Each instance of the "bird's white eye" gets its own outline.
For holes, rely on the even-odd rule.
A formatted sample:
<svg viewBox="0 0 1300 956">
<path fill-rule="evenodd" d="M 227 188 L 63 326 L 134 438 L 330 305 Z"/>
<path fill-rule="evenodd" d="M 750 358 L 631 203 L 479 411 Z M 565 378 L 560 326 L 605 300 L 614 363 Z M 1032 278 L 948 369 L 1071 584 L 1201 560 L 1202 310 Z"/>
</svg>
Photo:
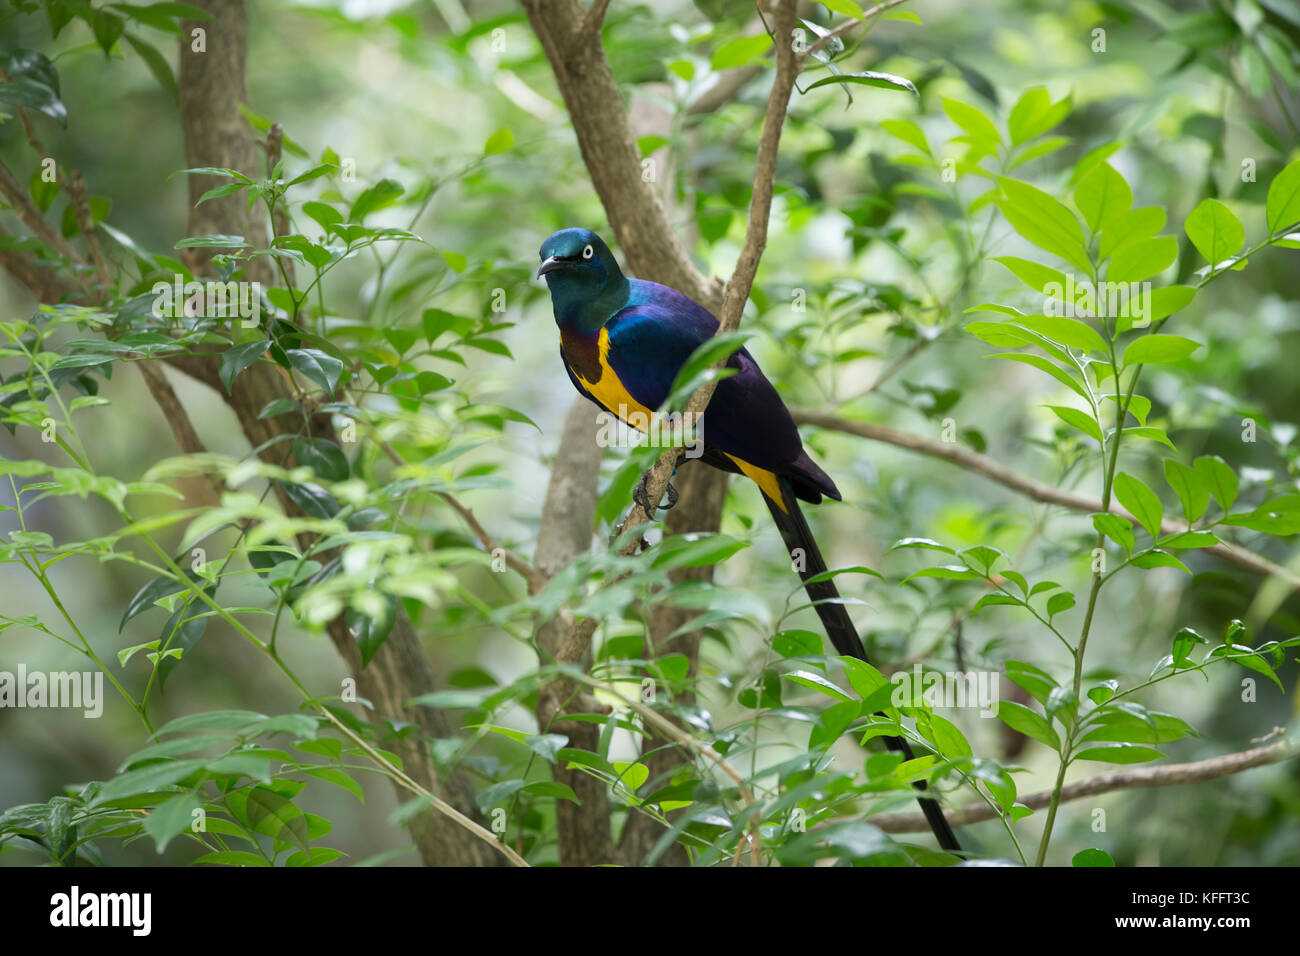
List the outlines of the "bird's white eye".
<svg viewBox="0 0 1300 956">
<path fill-rule="evenodd" d="M 594 254 L 593 246 L 589 244 L 584 247 L 582 254 L 582 258 L 585 260 L 590 260 Z"/>
</svg>

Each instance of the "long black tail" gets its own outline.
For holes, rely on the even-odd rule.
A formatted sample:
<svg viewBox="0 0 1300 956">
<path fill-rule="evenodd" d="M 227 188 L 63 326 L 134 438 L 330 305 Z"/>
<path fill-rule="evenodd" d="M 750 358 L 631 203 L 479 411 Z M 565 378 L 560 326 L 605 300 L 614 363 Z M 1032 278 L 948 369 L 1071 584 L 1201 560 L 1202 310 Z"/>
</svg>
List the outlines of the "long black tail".
<svg viewBox="0 0 1300 956">
<path fill-rule="evenodd" d="M 859 635 L 842 603 L 833 578 L 809 583 L 809 579 L 828 571 L 827 567 L 795 496 L 787 483 L 782 480 L 781 487 L 786 511 L 765 495 L 769 509 L 789 552 L 804 559 L 796 563 L 807 594 L 812 601 L 830 640 L 839 655 L 853 657 L 864 662 L 868 660 Z M 932 798 L 920 796 L 918 802 L 940 846 L 946 851 L 961 851 L 960 846 L 938 803 Z M 907 741 L 900 737 L 885 737 L 886 746 L 910 761 L 914 755 Z M 926 781 L 920 780 L 913 785 L 920 791 L 926 790 Z"/>
</svg>

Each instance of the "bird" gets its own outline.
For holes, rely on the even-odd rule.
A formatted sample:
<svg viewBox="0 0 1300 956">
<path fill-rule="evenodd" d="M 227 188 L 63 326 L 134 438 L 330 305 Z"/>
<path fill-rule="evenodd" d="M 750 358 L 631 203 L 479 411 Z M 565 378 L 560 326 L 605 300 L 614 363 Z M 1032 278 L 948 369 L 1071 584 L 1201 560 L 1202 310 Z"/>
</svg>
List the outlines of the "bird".
<svg viewBox="0 0 1300 956">
<path fill-rule="evenodd" d="M 573 226 L 553 233 L 541 245 L 536 277 L 546 280 L 559 333 L 561 360 L 576 391 L 609 413 L 634 426 L 649 419 L 670 394 L 678 372 L 694 352 L 717 332 L 719 321 L 707 308 L 673 287 L 626 276 L 605 242 L 592 230 Z M 799 503 L 820 504 L 824 498 L 843 500 L 834 482 L 808 455 L 790 411 L 747 349 L 739 347 L 724 364 L 734 373 L 721 379 L 696 427 L 703 444 L 701 460 L 726 472 L 744 475 L 757 485 L 836 653 L 868 662 L 861 639 L 844 606 L 824 560 Z M 941 848 L 959 853 L 959 844 L 936 800 L 917 797 Z M 888 737 L 886 746 L 912 760 L 913 754 L 905 738 Z M 634 496 L 650 515 L 654 510 L 642 483 Z M 675 504 L 676 494 L 670 486 L 667 508 Z"/>
</svg>

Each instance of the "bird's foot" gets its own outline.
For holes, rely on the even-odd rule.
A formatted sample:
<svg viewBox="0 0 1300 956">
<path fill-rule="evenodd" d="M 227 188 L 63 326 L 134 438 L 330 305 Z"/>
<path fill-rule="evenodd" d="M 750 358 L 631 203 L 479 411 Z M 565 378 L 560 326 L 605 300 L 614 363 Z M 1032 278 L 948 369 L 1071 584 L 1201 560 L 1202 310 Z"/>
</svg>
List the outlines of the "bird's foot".
<svg viewBox="0 0 1300 956">
<path fill-rule="evenodd" d="M 679 496 L 677 491 L 671 482 L 667 485 L 666 490 L 667 503 L 658 508 L 652 506 L 649 500 L 647 482 L 648 472 L 641 477 L 632 494 L 634 502 L 642 508 L 646 514 L 652 517 L 656 510 L 671 510 L 677 503 Z"/>
</svg>

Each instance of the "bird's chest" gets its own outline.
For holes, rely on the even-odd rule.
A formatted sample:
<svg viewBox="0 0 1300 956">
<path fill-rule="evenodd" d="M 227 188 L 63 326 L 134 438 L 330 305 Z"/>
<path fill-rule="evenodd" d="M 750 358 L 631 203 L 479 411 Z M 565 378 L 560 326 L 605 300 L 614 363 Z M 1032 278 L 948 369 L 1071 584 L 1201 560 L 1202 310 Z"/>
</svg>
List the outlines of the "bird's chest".
<svg viewBox="0 0 1300 956">
<path fill-rule="evenodd" d="M 564 358 L 569 368 L 587 392 L 601 405 L 624 421 L 634 412 L 648 419 L 652 411 L 630 394 L 609 360 L 610 343 L 607 330 L 602 327 L 596 334 L 590 335 L 563 329 L 561 335 Z"/>
</svg>

